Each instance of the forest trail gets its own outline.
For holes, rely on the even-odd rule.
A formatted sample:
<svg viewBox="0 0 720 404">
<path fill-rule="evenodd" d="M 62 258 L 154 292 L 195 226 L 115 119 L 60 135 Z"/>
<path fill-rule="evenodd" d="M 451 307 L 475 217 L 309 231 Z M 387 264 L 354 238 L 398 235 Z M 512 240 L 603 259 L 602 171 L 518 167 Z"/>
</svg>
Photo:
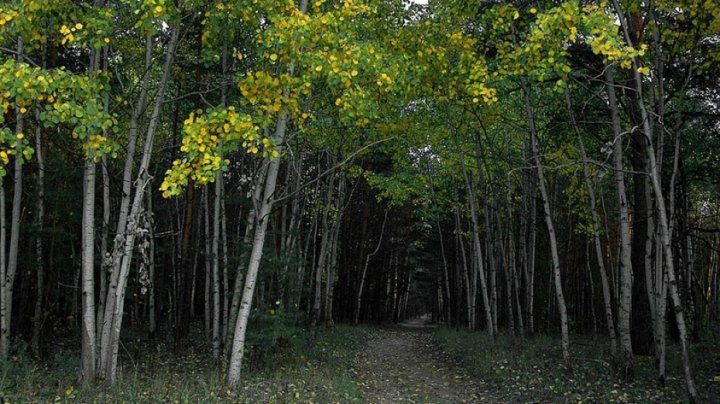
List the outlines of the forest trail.
<svg viewBox="0 0 720 404">
<path fill-rule="evenodd" d="M 460 403 L 477 402 L 492 403 L 503 402 L 489 393 L 481 380 L 475 380 L 457 368 L 450 365 L 450 361 L 432 347 L 429 333 L 423 329 L 430 328 L 419 321 L 409 321 L 396 328 L 383 330 L 370 336 L 368 341 L 361 349 L 357 360 L 356 377 L 367 401 L 375 403 Z"/>
</svg>

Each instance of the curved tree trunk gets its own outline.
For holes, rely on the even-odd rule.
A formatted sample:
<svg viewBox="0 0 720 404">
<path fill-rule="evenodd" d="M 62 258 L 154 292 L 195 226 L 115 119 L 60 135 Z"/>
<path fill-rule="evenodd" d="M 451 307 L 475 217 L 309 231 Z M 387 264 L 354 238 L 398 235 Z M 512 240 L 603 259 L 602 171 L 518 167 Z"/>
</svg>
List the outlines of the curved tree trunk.
<svg viewBox="0 0 720 404">
<path fill-rule="evenodd" d="M 360 314 L 362 305 L 362 297 L 368 268 L 370 260 L 373 256 L 377 254 L 380 248 L 382 242 L 389 209 L 385 211 L 385 213 L 378 242 L 375 248 L 371 253 L 366 256 L 365 262 L 362 273 L 356 302 L 354 321 L 355 325 L 359 323 Z"/>
</svg>

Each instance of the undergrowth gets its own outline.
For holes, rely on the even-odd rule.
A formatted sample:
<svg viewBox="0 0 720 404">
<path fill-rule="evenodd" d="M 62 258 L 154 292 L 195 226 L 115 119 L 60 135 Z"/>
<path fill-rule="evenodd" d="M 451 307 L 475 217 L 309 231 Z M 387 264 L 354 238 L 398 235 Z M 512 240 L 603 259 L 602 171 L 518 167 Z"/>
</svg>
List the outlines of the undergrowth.
<svg viewBox="0 0 720 404">
<path fill-rule="evenodd" d="M 633 377 L 628 380 L 614 373 L 608 358 L 608 345 L 604 339 L 576 338 L 571 342 L 571 358 L 567 365 L 563 363 L 558 339 L 545 336 L 522 339 L 501 335 L 494 340 L 485 333 L 439 329 L 433 332 L 433 343 L 456 363 L 461 365 L 474 376 L 482 379 L 508 402 L 568 402 L 572 403 L 687 402 L 688 398 L 686 391 L 679 350 L 673 346 L 668 346 L 667 361 L 667 379 L 664 387 L 657 384 L 653 358 L 637 356 Z M 717 402 L 720 396 L 720 381 L 717 377 L 719 373 L 720 353 L 714 344 L 693 346 L 695 380 L 701 402 Z"/>
<path fill-rule="evenodd" d="M 0 399 L 4 402 L 164 402 L 172 403 L 217 402 L 347 402 L 362 399 L 362 393 L 346 371 L 351 367 L 357 347 L 369 329 L 339 325 L 330 330 L 321 330 L 314 338 L 306 329 L 289 327 L 274 331 L 268 330 L 250 335 L 241 385 L 236 389 L 227 389 L 225 381 L 227 362 L 213 363 L 206 339 L 196 335 L 179 349 L 169 343 L 124 337 L 117 383 L 113 387 L 87 386 L 78 383 L 79 351 L 72 349 L 59 349 L 44 361 L 35 361 L 22 349 L 14 353 L 5 365 L 0 364 Z"/>
</svg>

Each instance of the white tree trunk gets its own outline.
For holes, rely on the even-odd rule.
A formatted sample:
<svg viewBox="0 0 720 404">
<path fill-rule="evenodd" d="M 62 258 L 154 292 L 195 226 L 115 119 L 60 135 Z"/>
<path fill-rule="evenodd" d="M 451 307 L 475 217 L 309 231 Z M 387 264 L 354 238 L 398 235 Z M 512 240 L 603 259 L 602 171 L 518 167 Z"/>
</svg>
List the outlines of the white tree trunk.
<svg viewBox="0 0 720 404">
<path fill-rule="evenodd" d="M 633 357 L 630 330 L 630 320 L 632 305 L 632 275 L 631 248 L 629 218 L 622 157 L 622 132 L 612 70 L 609 66 L 605 71 L 606 85 L 612 120 L 614 138 L 612 151 L 614 167 L 614 176 L 619 209 L 620 262 L 618 286 L 619 291 L 618 312 L 618 322 L 617 329 L 619 342 L 617 359 L 620 367 L 628 371 L 633 367 Z"/>
<path fill-rule="evenodd" d="M 86 160 L 84 170 L 84 184 L 82 226 L 82 317 L 81 344 L 81 375 L 84 382 L 91 384 L 95 381 L 96 329 L 96 318 L 94 290 L 95 286 L 94 279 L 94 224 L 96 169 L 96 164 L 91 160 Z"/>
<path fill-rule="evenodd" d="M 600 235 L 600 221 L 598 217 L 596 199 L 594 189 L 589 174 L 587 153 L 575 117 L 569 92 L 566 92 L 566 99 L 572 124 L 575 130 L 583 162 L 583 178 L 588 195 L 590 204 L 595 257 L 598 264 L 601 280 L 603 294 L 605 314 L 610 342 L 610 351 L 613 358 L 617 355 L 617 338 L 615 330 L 610 287 L 603 257 Z"/>
<path fill-rule="evenodd" d="M 647 155 L 650 178 L 655 196 L 660 228 L 661 244 L 668 282 L 668 286 L 673 305 L 677 327 L 679 332 L 687 390 L 691 401 L 697 401 L 697 393 L 692 374 L 688 337 L 681 299 L 678 292 L 671 241 L 670 227 L 667 215 L 667 208 L 662 190 L 653 142 L 653 136 L 650 124 L 650 118 L 645 107 L 643 97 L 642 78 L 639 72 L 638 60 L 633 58 L 633 73 L 642 123 L 643 131 L 646 137 L 647 147 Z M 612 1 L 628 45 L 632 45 L 627 25 L 617 0 Z"/>
<path fill-rule="evenodd" d="M 268 167 L 263 196 L 257 216 L 258 224 L 255 229 L 252 249 L 245 278 L 245 283 L 235 327 L 228 372 L 228 386 L 236 387 L 240 379 L 241 368 L 245 345 L 245 339 L 252 301 L 263 251 L 266 231 L 270 216 L 278 173 L 282 157 L 278 157 L 271 161 Z M 287 127 L 288 116 L 287 112 L 282 110 L 278 119 L 274 141 L 276 145 L 281 145 L 284 140 Z"/>
<path fill-rule="evenodd" d="M 11 217 L 10 239 L 7 260 L 7 267 L 3 266 L 5 271 L 4 275 L 0 280 L 2 283 L 2 298 L 4 305 L 0 310 L 0 359 L 6 360 L 8 356 L 11 331 L 11 323 L 13 296 L 14 279 L 16 274 L 18 253 L 23 181 L 23 159 L 22 157 L 23 141 L 18 139 L 16 147 L 16 153 L 14 165 L 13 202 Z M 22 133 L 24 129 L 24 114 L 20 111 L 20 107 L 16 107 L 16 134 Z M 18 40 L 18 55 L 23 55 L 23 47 L 22 40 Z M 5 253 L 5 242 L 0 247 Z M 4 219 L 4 209 L 2 210 Z"/>
<path fill-rule="evenodd" d="M 522 85 L 524 94 L 526 111 L 529 127 L 531 152 L 536 168 L 538 180 L 538 185 L 541 195 L 550 244 L 553 269 L 554 286 L 560 319 L 561 331 L 561 343 L 563 358 L 567 362 L 569 359 L 569 337 L 567 313 L 563 292 L 561 278 L 560 262 L 558 253 L 557 242 L 549 200 L 544 177 L 544 168 L 540 157 L 538 143 L 534 111 L 531 103 L 529 89 L 527 85 L 526 80 L 522 77 Z"/>
<path fill-rule="evenodd" d="M 468 202 L 470 207 L 472 230 L 474 258 L 476 265 L 473 274 L 473 286 L 468 285 L 472 292 L 470 297 L 473 299 L 471 313 L 472 318 L 471 323 L 471 329 L 474 328 L 475 320 L 475 308 L 474 299 L 476 295 L 476 278 L 479 274 L 481 293 L 484 306 L 487 332 L 494 337 L 497 332 L 494 327 L 495 322 L 493 318 L 484 267 L 482 249 L 480 239 L 480 232 L 478 214 L 478 208 L 476 204 L 475 193 L 475 189 L 466 167 L 463 152 L 458 145 L 458 149 L 463 176 L 468 194 Z"/>
<path fill-rule="evenodd" d="M 152 153 L 155 135 L 167 85 L 179 35 L 179 28 L 172 28 L 170 41 L 167 47 L 162 76 L 159 82 L 159 86 L 150 120 L 148 125 L 142 158 L 139 166 L 135 192 L 130 210 L 127 218 L 126 229 L 124 233 L 119 232 L 119 236 L 125 235 L 116 240 L 116 251 L 120 258 L 118 267 L 114 261 L 110 286 L 105 310 L 101 341 L 101 358 L 99 363 L 107 381 L 113 385 L 116 379 L 117 357 L 122 320 L 125 291 L 129 274 L 138 227 L 144 193 L 150 181 L 148 170 Z M 117 283 L 113 284 L 115 278 Z"/>
</svg>

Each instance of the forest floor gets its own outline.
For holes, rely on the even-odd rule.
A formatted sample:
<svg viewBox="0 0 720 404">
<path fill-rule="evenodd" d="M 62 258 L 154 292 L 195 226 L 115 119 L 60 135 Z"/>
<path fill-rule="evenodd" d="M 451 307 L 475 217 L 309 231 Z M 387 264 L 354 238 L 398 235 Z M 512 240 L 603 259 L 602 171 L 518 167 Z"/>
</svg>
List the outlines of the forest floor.
<svg viewBox="0 0 720 404">
<path fill-rule="evenodd" d="M 571 362 L 562 364 L 558 339 L 542 335 L 523 339 L 502 334 L 494 339 L 482 332 L 469 332 L 429 326 L 418 320 L 387 327 L 359 327 L 340 325 L 311 334 L 305 328 L 280 325 L 267 327 L 261 332 L 254 332 L 250 337 L 241 386 L 233 391 L 226 388 L 224 377 L 226 363 L 212 363 L 206 341 L 199 335 L 192 336 L 185 346 L 179 347 L 157 340 L 147 340 L 140 334 L 126 334 L 118 382 L 114 387 L 80 385 L 77 378 L 79 353 L 74 339 L 46 353 L 42 360 L 33 359 L 23 348 L 16 348 L 7 364 L 0 363 L 0 402 L 132 402 L 325 403 L 367 402 L 374 403 L 450 403 L 479 402 L 488 403 L 683 402 L 687 401 L 677 346 L 668 346 L 668 381 L 663 388 L 655 383 L 655 371 L 650 357 L 636 357 L 635 375 L 631 381 L 625 380 L 613 372 L 607 360 L 606 343 L 602 340 L 576 336 L 571 340 Z M 720 394 L 720 351 L 716 340 L 693 345 L 693 361 L 700 402 L 716 403 Z"/>
<path fill-rule="evenodd" d="M 491 403 L 500 401 L 492 393 L 488 392 L 482 381 L 469 375 L 461 369 L 452 365 L 450 360 L 435 348 L 431 340 L 430 327 L 425 327 L 421 320 L 411 320 L 396 327 L 372 334 L 361 348 L 355 366 L 355 379 L 362 389 L 365 400 L 376 403 L 385 403 L 450 402 L 454 403 L 477 402 Z"/>
</svg>

